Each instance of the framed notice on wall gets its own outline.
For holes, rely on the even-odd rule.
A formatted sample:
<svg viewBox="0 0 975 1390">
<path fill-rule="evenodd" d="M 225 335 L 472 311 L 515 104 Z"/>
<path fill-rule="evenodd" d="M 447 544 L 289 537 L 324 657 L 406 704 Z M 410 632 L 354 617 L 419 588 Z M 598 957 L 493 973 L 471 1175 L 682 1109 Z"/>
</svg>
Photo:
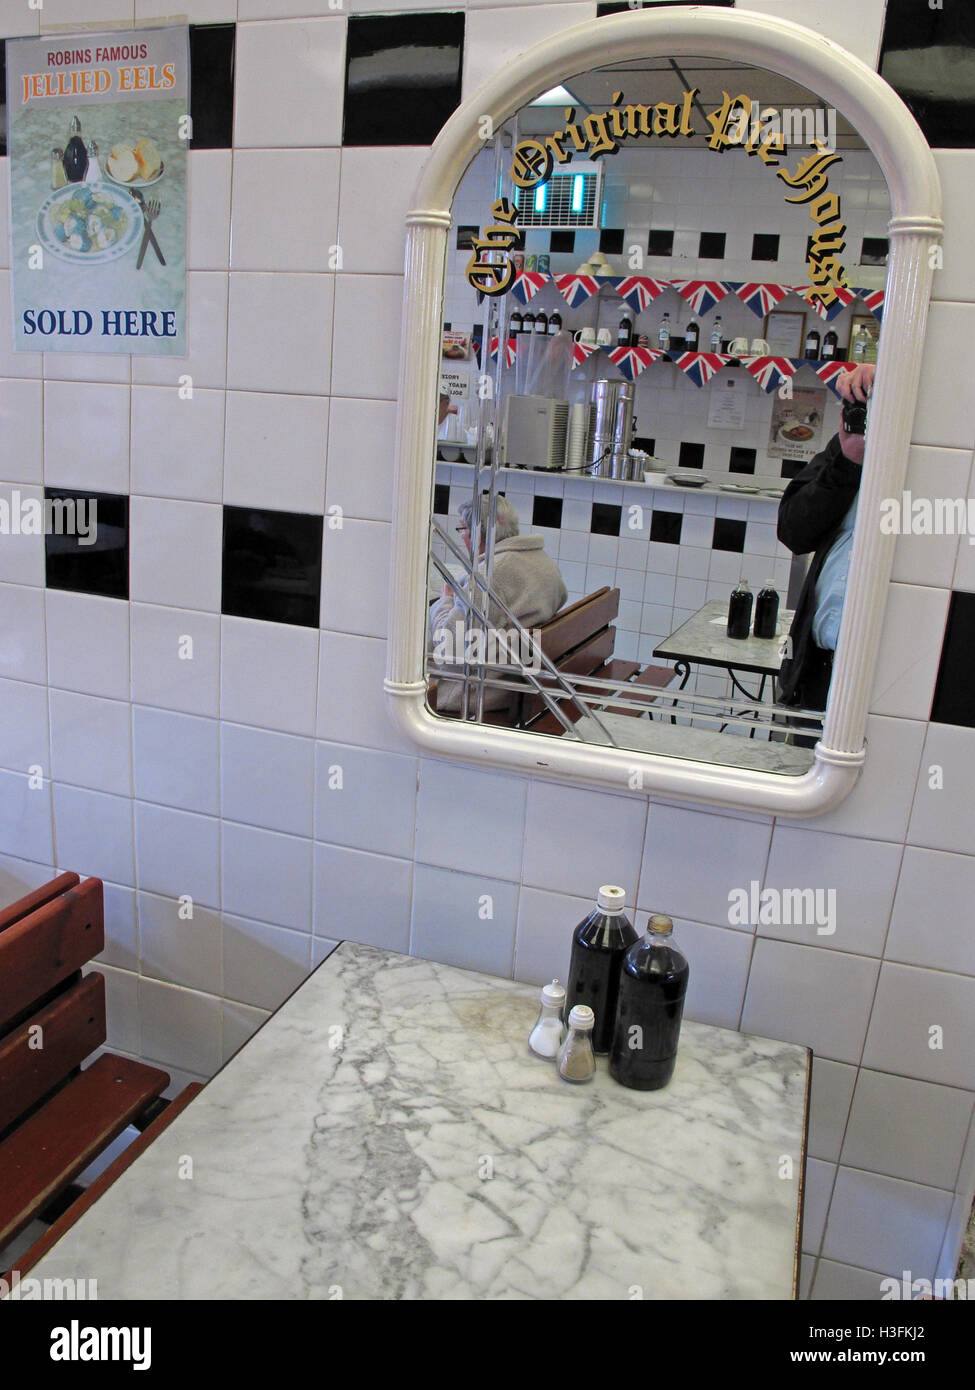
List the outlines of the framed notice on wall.
<svg viewBox="0 0 975 1390">
<path fill-rule="evenodd" d="M 11 267 L 14 349 L 24 351 L 186 355 L 186 160 L 189 137 L 189 29 L 186 25 L 6 41 Z"/>
</svg>

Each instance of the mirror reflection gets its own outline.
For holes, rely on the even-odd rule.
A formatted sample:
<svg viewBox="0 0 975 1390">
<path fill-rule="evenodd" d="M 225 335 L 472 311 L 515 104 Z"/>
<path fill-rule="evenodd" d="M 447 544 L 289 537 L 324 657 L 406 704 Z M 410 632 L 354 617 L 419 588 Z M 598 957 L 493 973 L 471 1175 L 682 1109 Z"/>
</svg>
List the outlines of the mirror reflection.
<svg viewBox="0 0 975 1390">
<path fill-rule="evenodd" d="M 826 706 L 849 569 L 867 419 L 883 310 L 889 198 L 879 167 L 855 130 L 808 91 L 775 73 L 706 59 L 653 59 L 582 73 L 523 109 L 475 157 L 456 193 L 445 286 L 440 396 L 430 554 L 428 681 L 430 707 L 441 716 L 792 775 L 808 770 Z"/>
</svg>

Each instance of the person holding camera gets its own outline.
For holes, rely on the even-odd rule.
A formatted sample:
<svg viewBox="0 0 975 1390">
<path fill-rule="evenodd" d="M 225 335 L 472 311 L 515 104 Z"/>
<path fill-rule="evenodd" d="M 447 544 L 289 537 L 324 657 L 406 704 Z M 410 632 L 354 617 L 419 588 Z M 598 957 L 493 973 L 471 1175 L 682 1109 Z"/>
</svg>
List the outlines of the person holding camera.
<svg viewBox="0 0 975 1390">
<path fill-rule="evenodd" d="M 817 710 L 825 709 L 842 614 L 851 552 L 864 453 L 867 403 L 873 387 L 875 364 L 863 364 L 837 378 L 837 390 L 844 401 L 842 427 L 825 448 L 789 484 L 779 505 L 777 529 L 778 539 L 795 554 L 814 553 L 797 604 L 789 636 L 789 646 L 778 677 L 777 700 L 781 704 Z M 804 744 L 815 740 L 796 739 Z"/>
</svg>

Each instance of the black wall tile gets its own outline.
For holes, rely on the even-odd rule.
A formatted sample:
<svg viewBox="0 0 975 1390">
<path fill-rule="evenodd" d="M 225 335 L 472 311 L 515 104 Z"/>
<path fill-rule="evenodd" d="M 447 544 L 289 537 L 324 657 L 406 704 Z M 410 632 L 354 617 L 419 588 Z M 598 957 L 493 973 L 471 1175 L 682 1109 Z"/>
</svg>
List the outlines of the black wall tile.
<svg viewBox="0 0 975 1390">
<path fill-rule="evenodd" d="M 717 550 L 743 553 L 745 545 L 746 522 L 742 520 L 720 517 L 715 517 L 712 547 Z"/>
<path fill-rule="evenodd" d="M 445 484 L 435 484 L 434 489 L 433 512 L 437 515 L 449 515 L 449 485 Z"/>
<path fill-rule="evenodd" d="M 631 12 L 635 9 L 643 8 L 639 0 L 635 3 L 627 3 L 627 0 L 607 0 L 607 2 L 597 4 L 597 17 L 613 14 Z M 646 8 L 656 8 L 669 5 L 686 4 L 688 0 L 648 0 Z M 696 4 L 720 7 L 733 7 L 735 0 L 695 0 Z"/>
<path fill-rule="evenodd" d="M 755 449 L 738 446 L 731 446 L 730 454 L 729 472 L 736 473 L 755 474 L 757 454 Z"/>
<path fill-rule="evenodd" d="M 680 544 L 682 527 L 682 513 L 677 513 L 654 509 L 652 515 L 649 540 L 672 544 Z"/>
<path fill-rule="evenodd" d="M 233 141 L 234 78 L 235 62 L 235 24 L 190 26 L 190 112 L 192 119 L 191 149 L 231 148 Z"/>
<path fill-rule="evenodd" d="M 975 9 L 968 0 L 944 0 L 943 7 L 936 10 L 918 0 L 887 0 L 879 71 L 882 77 L 898 92 L 916 118 L 929 143 L 934 147 L 975 148 L 975 91 L 970 80 L 975 42 Z"/>
<path fill-rule="evenodd" d="M 6 41 L 0 38 L 0 110 L 5 113 L 4 119 L 0 120 L 0 157 L 7 155 L 6 86 Z"/>
<path fill-rule="evenodd" d="M 700 258 L 717 259 L 725 258 L 726 234 L 719 232 L 700 232 L 699 253 Z"/>
<path fill-rule="evenodd" d="M 599 503 L 593 503 L 590 529 L 592 534 L 598 534 L 616 536 L 620 535 L 621 517 L 622 509 L 620 505 Z"/>
<path fill-rule="evenodd" d="M 532 521 L 534 525 L 542 527 L 561 528 L 563 501 L 562 497 L 552 497 L 536 495 L 534 499 Z"/>
<path fill-rule="evenodd" d="M 416 12 L 411 14 L 353 15 L 348 19 L 343 145 L 429 145 L 460 102 L 465 14 Z"/>
<path fill-rule="evenodd" d="M 600 232 L 599 250 L 607 255 L 622 254 L 624 246 L 624 228 L 603 228 Z"/>
<path fill-rule="evenodd" d="M 45 528 L 46 585 L 50 588 L 122 599 L 129 597 L 129 499 L 125 495 L 89 492 L 71 489 L 45 488 L 45 500 L 87 503 L 86 528 L 91 526 L 92 543 L 83 543 L 79 535 L 68 533 L 76 527 L 66 520 L 63 534 L 52 534 L 49 527 Z M 56 518 L 60 508 L 51 514 Z"/>
<path fill-rule="evenodd" d="M 787 479 L 791 479 L 797 476 L 806 465 L 801 460 L 783 460 L 781 466 L 780 473 L 782 478 Z"/>
<path fill-rule="evenodd" d="M 551 232 L 549 249 L 551 253 L 557 253 L 572 254 L 575 249 L 575 230 L 556 230 Z"/>
<path fill-rule="evenodd" d="M 323 516 L 250 508 L 223 506 L 222 614 L 318 628 L 319 624 L 323 528 Z"/>
<path fill-rule="evenodd" d="M 951 598 L 937 679 L 930 717 L 933 722 L 971 727 L 975 727 L 975 593 L 954 591 Z"/>
<path fill-rule="evenodd" d="M 873 265 L 886 265 L 889 253 L 889 238 L 863 237 L 860 259 L 860 264 Z"/>
<path fill-rule="evenodd" d="M 651 437 L 642 436 L 634 434 L 632 443 L 634 448 L 641 450 L 652 456 L 655 452 L 655 438 Z"/>
<path fill-rule="evenodd" d="M 479 229 L 477 225 L 461 225 L 457 227 L 456 236 L 456 249 L 461 250 L 472 249 L 473 239 L 479 235 Z"/>
<path fill-rule="evenodd" d="M 778 259 L 780 237 L 776 234 L 762 233 L 753 234 L 751 259 L 755 261 L 774 261 Z"/>
<path fill-rule="evenodd" d="M 673 255 L 674 230 L 653 229 L 649 232 L 648 243 L 648 254 L 656 256 L 667 257 Z"/>
<path fill-rule="evenodd" d="M 703 468 L 704 464 L 705 447 L 704 443 L 681 442 L 679 452 L 679 468 Z"/>
</svg>

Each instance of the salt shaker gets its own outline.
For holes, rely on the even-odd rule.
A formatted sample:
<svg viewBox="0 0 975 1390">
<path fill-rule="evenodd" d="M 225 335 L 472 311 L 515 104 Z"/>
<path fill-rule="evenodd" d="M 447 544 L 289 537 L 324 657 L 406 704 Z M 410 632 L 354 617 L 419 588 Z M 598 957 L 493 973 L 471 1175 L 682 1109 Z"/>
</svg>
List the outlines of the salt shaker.
<svg viewBox="0 0 975 1390">
<path fill-rule="evenodd" d="M 90 183 L 96 183 L 101 181 L 101 172 L 98 154 L 98 147 L 94 140 L 89 140 L 86 146 L 86 151 L 88 158 L 88 165 L 85 176 L 85 182 Z"/>
<path fill-rule="evenodd" d="M 570 1011 L 568 1019 L 569 1031 L 558 1057 L 558 1071 L 562 1078 L 575 1084 L 589 1081 L 595 1073 L 596 1068 L 592 1042 L 592 1032 L 595 1021 L 593 1010 L 585 1005 L 575 1005 Z"/>
<path fill-rule="evenodd" d="M 551 984 L 544 986 L 541 992 L 540 1012 L 529 1038 L 529 1048 L 538 1056 L 553 1060 L 557 1057 L 565 1036 L 565 1027 L 561 1018 L 561 1012 L 565 999 L 565 990 L 556 978 Z"/>
</svg>

